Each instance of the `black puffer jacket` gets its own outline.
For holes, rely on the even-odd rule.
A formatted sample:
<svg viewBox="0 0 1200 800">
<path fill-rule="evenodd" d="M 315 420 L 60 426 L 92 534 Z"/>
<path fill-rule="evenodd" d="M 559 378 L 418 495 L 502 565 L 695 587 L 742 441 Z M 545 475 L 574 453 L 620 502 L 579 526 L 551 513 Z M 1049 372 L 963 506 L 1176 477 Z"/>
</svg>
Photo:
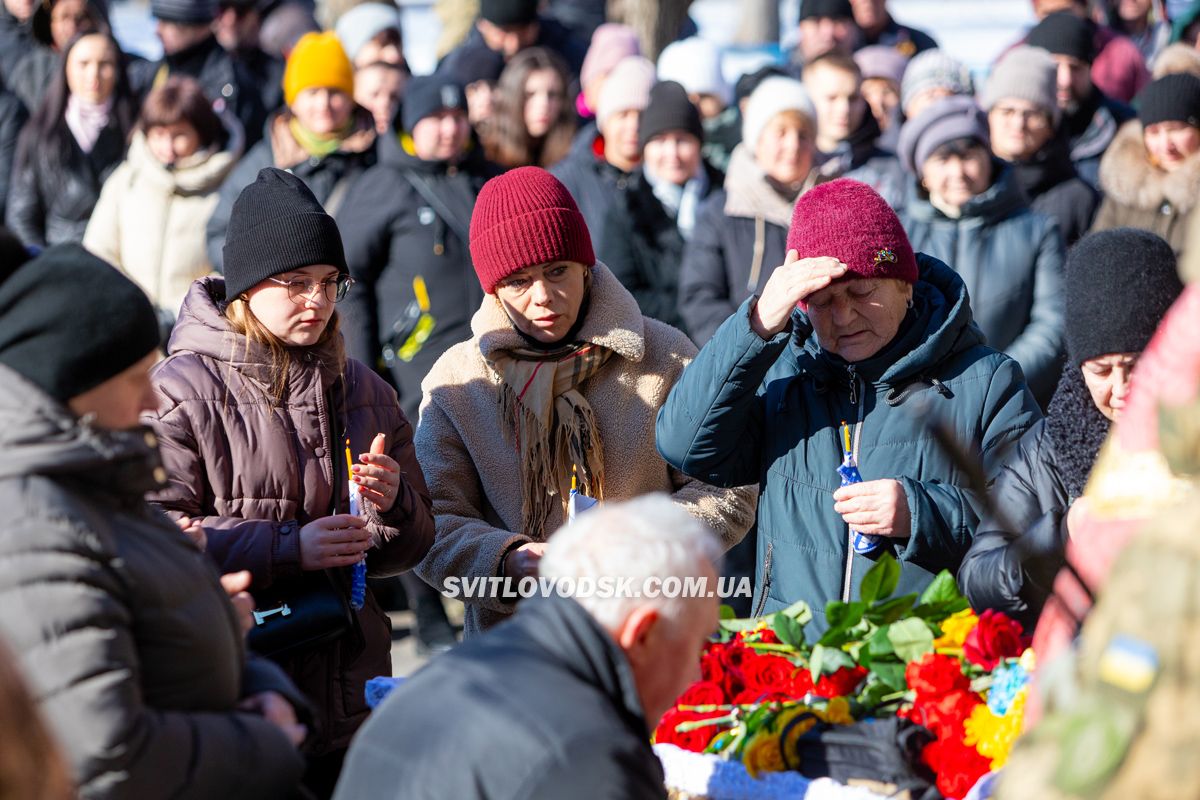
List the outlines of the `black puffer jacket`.
<svg viewBox="0 0 1200 800">
<path fill-rule="evenodd" d="M 124 158 L 126 145 L 125 136 L 114 114 L 108 126 L 101 133 L 91 152 L 85 154 L 70 133 L 66 133 L 67 144 L 65 158 L 38 138 L 37 132 L 31 123 L 25 126 L 18 141 L 16 160 L 10 185 L 6 213 L 6 224 L 26 246 L 44 247 L 57 244 L 81 242 L 104 182 Z"/>
<path fill-rule="evenodd" d="M 357 282 L 341 308 L 348 354 L 365 364 L 380 367 L 383 346 L 405 328 L 409 308 L 417 309 L 414 281 L 419 275 L 427 289 L 434 326 L 428 338 L 410 361 L 395 359 L 389 369 L 406 416 L 416 421 L 422 395 L 420 382 L 447 348 L 471 337 L 470 318 L 485 296 L 472 265 L 466 234 L 478 192 L 489 177 L 499 173 L 499 168 L 485 161 L 477 145 L 460 166 L 422 160 L 404 150 L 396 136 L 387 134 L 379 142 L 379 163 L 362 174 L 338 215 L 350 271 Z M 416 187 L 424 187 L 441 206 L 430 203 Z"/>
<path fill-rule="evenodd" d="M 1056 574 L 1064 563 L 1067 534 L 1066 516 L 1071 503 L 1083 493 L 1088 474 L 1109 431 L 1109 423 L 1095 407 L 1078 368 L 1068 364 L 1049 407 L 1048 416 L 1026 432 L 1007 459 L 990 492 L 992 513 L 982 522 L 958 573 L 958 582 L 977 613 L 989 608 L 1002 612 L 1022 623 L 1030 633 L 1050 593 Z"/>
<path fill-rule="evenodd" d="M 686 242 L 675 219 L 656 196 L 643 170 L 639 168 L 635 172 L 629 185 L 610 209 L 606 218 L 603 239 L 605 249 L 597 254 L 635 298 L 643 314 L 679 328 L 684 326 L 679 310 L 679 276 Z M 725 176 L 705 164 L 708 182 L 705 197 L 722 184 Z M 701 224 L 697 217 L 696 228 Z"/>
<path fill-rule="evenodd" d="M 129 67 L 130 82 L 135 92 L 143 98 L 153 87 L 160 73 L 165 70 L 167 75 L 186 75 L 197 80 L 218 111 L 229 109 L 240 122 L 246 134 L 248 147 L 257 142 L 262 133 L 267 114 L 255 76 L 220 45 L 214 35 L 180 52 L 168 55 L 158 62 L 136 62 Z"/>
<path fill-rule="evenodd" d="M 262 691 L 277 691 L 303 710 L 306 703 L 278 666 L 247 656 L 238 620 L 208 558 L 185 538 L 174 523 L 145 503 L 142 493 L 159 485 L 162 473 L 154 437 L 138 432 L 112 433 L 89 426 L 14 371 L 0 365 L 0 502 L 8 512 L 0 522 L 0 633 L 19 656 L 30 687 L 66 754 L 82 797 L 91 800 L 239 799 L 286 798 L 303 772 L 303 760 L 280 729 L 259 716 L 237 710 L 238 701 Z"/>
<path fill-rule="evenodd" d="M 631 175 L 610 164 L 603 156 L 603 141 L 594 124 L 590 124 L 577 133 L 569 154 L 549 171 L 563 183 L 575 200 L 587 224 L 594 249 L 599 253 L 605 250 L 604 235 L 606 216 L 631 181 Z"/>
<path fill-rule="evenodd" d="M 1027 161 L 1014 162 L 1012 166 L 1014 178 L 1026 196 L 1033 211 L 1041 213 L 1056 221 L 1066 246 L 1070 247 L 1090 229 L 1100 201 L 1099 192 L 1079 177 L 1070 158 L 1070 152 L 1064 137 L 1057 137 Z"/>
<path fill-rule="evenodd" d="M 17 97 L 0 86 L 0 218 L 2 218 L 6 209 L 20 132 L 28 118 L 25 108 Z"/>
<path fill-rule="evenodd" d="M 10 80 L 17 64 L 28 50 L 34 46 L 30 19 L 22 22 L 10 13 L 7 8 L 0 4 L 0 78 L 6 82 Z"/>
<path fill-rule="evenodd" d="M 438 658 L 398 688 L 367 721 L 350 750 L 334 800 L 379 800 L 384 798 L 478 800 L 657 800 L 666 798 L 662 768 L 651 747 L 648 727 L 630 664 L 612 637 L 573 598 L 550 596 L 522 600 L 512 620 Z"/>
<path fill-rule="evenodd" d="M 289 111 L 285 110 L 271 117 L 265 127 L 265 135 L 242 157 L 221 186 L 217 205 L 207 223 L 205 232 L 209 261 L 218 272 L 223 268 L 223 249 L 227 230 L 234 203 L 243 189 L 255 181 L 260 170 L 267 167 L 279 167 L 302 179 L 329 214 L 340 221 L 340 205 L 348 195 L 350 186 L 364 170 L 374 162 L 375 152 L 374 122 L 365 110 L 357 109 L 355 131 L 344 141 L 341 149 L 324 157 L 310 156 L 301 149 L 288 129 Z M 335 198 L 335 189 L 340 198 Z"/>
</svg>

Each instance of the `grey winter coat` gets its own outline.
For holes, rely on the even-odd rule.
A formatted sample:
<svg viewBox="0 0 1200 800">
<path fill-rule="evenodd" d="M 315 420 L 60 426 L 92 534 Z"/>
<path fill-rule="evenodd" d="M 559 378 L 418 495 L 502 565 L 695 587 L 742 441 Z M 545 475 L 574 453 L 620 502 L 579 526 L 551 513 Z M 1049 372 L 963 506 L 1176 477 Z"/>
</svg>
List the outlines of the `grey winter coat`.
<svg viewBox="0 0 1200 800">
<path fill-rule="evenodd" d="M 952 219 L 935 208 L 927 198 L 918 196 L 914 188 L 904 214 L 904 224 L 914 249 L 946 262 L 962 276 L 970 296 L 975 319 L 990 345 L 1018 361 L 1034 394 L 1043 405 L 1048 402 L 1059 379 L 1065 331 L 1062 282 L 1065 249 L 1056 223 L 1047 216 L 1031 211 L 1009 167 L 994 162 L 1001 171 L 992 186 L 963 205 L 961 218 Z"/>
<path fill-rule="evenodd" d="M 152 375 L 161 406 L 149 420 L 162 438 L 163 460 L 171 482 L 151 498 L 174 515 L 195 518 L 206 528 L 209 553 L 225 571 L 248 569 L 253 577 L 251 592 L 294 580 L 302 574 L 299 528 L 317 518 L 349 511 L 343 441 L 349 437 L 352 454 L 366 453 L 376 433 L 386 433 L 388 454 L 399 463 L 403 478 L 394 508 L 382 516 L 368 502 L 365 513 L 374 542 L 366 560 L 371 576 L 395 575 L 413 566 L 428 551 L 434 532 L 430 497 L 412 447 L 412 429 L 399 409 L 393 389 L 363 364 L 344 358 L 340 335 L 307 349 L 290 367 L 286 394 L 279 406 L 272 406 L 268 392 L 269 357 L 264 346 L 248 346 L 234 334 L 217 306 L 225 291 L 222 278 L 207 278 L 196 281 L 184 304 L 168 348 L 170 355 L 156 366 Z M 374 676 L 391 674 L 389 621 L 368 589 L 365 607 L 355 615 L 355 628 L 331 645 L 290 658 L 284 667 L 318 706 L 322 728 L 314 750 L 319 753 L 343 748 L 366 715 L 364 683 Z M 348 569 L 330 573 L 348 588 Z"/>
<path fill-rule="evenodd" d="M 0 365 L 0 502 L 7 512 L 0 524 L 0 632 L 20 658 L 28 682 L 68 759 L 83 798 L 145 800 L 176 798 L 243 800 L 286 797 L 302 776 L 303 760 L 283 733 L 264 718 L 235 710 L 239 701 L 258 692 L 275 690 L 304 712 L 305 702 L 278 666 L 247 656 L 239 623 L 210 562 L 167 517 L 146 504 L 142 494 L 158 485 L 162 474 L 154 437 L 146 431 L 114 433 L 91 427 L 11 369 Z"/>
</svg>

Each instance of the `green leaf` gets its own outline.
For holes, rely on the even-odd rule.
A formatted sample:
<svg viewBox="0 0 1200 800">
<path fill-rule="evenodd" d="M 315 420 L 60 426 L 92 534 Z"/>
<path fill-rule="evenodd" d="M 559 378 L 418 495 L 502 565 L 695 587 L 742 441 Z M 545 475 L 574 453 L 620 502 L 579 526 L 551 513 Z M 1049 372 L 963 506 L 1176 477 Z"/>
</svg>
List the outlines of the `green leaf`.
<svg viewBox="0 0 1200 800">
<path fill-rule="evenodd" d="M 732 620 L 737 618 L 736 613 L 732 607 L 726 604 L 721 604 L 719 610 L 719 620 Z"/>
<path fill-rule="evenodd" d="M 804 649 L 805 641 L 803 626 L 794 619 L 781 611 L 776 613 L 772 619 L 771 626 L 782 643 L 798 650 Z"/>
<path fill-rule="evenodd" d="M 964 597 L 952 600 L 942 601 L 918 605 L 913 611 L 911 615 L 939 624 L 950 616 L 969 607 L 969 603 Z"/>
<path fill-rule="evenodd" d="M 759 620 L 755 619 L 729 619 L 729 620 L 719 620 L 719 629 L 727 631 L 734 632 L 734 633 L 753 630 L 759 625 Z"/>
<path fill-rule="evenodd" d="M 822 674 L 830 674 L 843 667 L 852 667 L 856 665 L 850 655 L 839 649 L 825 646 L 819 644 L 814 646 L 809 665 L 810 671 L 814 682 L 818 681 Z"/>
<path fill-rule="evenodd" d="M 888 636 L 888 628 L 880 628 L 867 641 L 867 652 L 872 661 L 884 656 L 891 656 L 895 654 L 895 649 Z"/>
<path fill-rule="evenodd" d="M 865 575 L 860 588 L 860 599 L 868 604 L 890 597 L 897 587 L 900 575 L 900 564 L 888 553 L 884 553 Z"/>
<path fill-rule="evenodd" d="M 897 655 L 906 663 L 917 659 L 933 650 L 933 634 L 926 622 L 917 618 L 909 618 L 894 623 L 887 628 L 887 636 Z"/>
<path fill-rule="evenodd" d="M 813 617 L 811 609 L 807 603 L 803 601 L 798 601 L 778 612 L 783 614 L 794 620 L 802 627 L 806 625 L 811 621 Z"/>
<path fill-rule="evenodd" d="M 920 596 L 919 605 L 925 605 L 935 603 L 945 603 L 963 599 L 963 596 L 959 590 L 952 574 L 946 570 L 942 570 L 934 579 Z"/>
<path fill-rule="evenodd" d="M 866 602 L 859 601 L 848 603 L 842 603 L 835 600 L 826 605 L 826 617 L 830 630 L 844 630 L 859 624 L 868 606 Z"/>
<path fill-rule="evenodd" d="M 878 625 L 887 625 L 900 619 L 911 609 L 916 599 L 916 595 L 906 595 L 875 603 L 866 611 L 865 616 L 869 621 Z"/>
<path fill-rule="evenodd" d="M 871 671 L 878 677 L 880 682 L 888 688 L 889 692 L 906 690 L 907 686 L 905 675 L 906 665 L 892 661 L 874 661 L 871 665 Z"/>
</svg>

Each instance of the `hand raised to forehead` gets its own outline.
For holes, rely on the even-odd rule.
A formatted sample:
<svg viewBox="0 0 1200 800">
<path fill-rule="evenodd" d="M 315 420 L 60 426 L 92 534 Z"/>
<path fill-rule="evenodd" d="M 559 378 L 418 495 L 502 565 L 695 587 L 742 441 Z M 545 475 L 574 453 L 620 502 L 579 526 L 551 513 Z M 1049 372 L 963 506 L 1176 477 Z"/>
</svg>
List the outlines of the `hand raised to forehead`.
<svg viewBox="0 0 1200 800">
<path fill-rule="evenodd" d="M 792 312 L 798 303 L 829 285 L 846 274 L 848 267 L 836 258 L 830 257 L 799 258 L 797 250 L 788 250 L 784 263 L 773 271 L 760 297 L 751 311 L 751 327 L 761 338 L 768 339 L 784 330 Z"/>
</svg>

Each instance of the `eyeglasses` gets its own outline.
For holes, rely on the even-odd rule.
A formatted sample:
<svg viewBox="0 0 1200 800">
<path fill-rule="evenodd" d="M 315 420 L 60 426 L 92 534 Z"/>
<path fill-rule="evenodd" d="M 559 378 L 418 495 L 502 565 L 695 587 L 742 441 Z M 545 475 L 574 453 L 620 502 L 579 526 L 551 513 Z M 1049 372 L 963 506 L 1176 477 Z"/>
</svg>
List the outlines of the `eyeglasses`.
<svg viewBox="0 0 1200 800">
<path fill-rule="evenodd" d="M 287 287 L 289 296 L 294 303 L 301 304 L 314 298 L 318 287 L 322 289 L 325 299 L 330 302 L 335 303 L 341 302 L 355 282 L 353 278 L 343 275 L 321 281 L 316 281 L 309 279 L 296 279 L 288 281 L 272 277 L 268 279 L 274 283 Z"/>
<path fill-rule="evenodd" d="M 992 110 L 1000 119 L 1006 122 L 1014 120 L 1019 120 L 1031 130 L 1039 130 L 1048 127 L 1050 123 L 1049 116 L 1042 111 L 1002 106 L 995 106 Z"/>
</svg>

